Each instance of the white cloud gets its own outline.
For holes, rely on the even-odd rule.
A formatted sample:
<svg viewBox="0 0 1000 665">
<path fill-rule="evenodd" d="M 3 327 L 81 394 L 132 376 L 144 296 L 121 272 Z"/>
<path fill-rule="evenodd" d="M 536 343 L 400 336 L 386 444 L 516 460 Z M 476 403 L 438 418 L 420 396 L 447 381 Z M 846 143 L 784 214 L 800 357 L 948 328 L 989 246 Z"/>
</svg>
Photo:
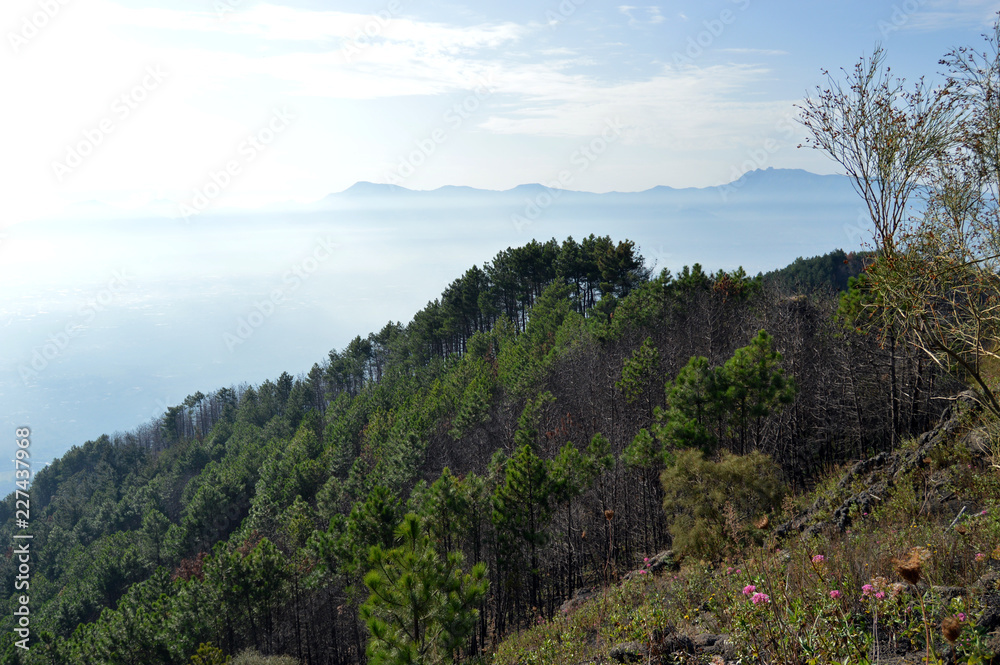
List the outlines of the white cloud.
<svg viewBox="0 0 1000 665">
<path fill-rule="evenodd" d="M 650 69 L 648 47 L 621 36 L 622 32 L 642 37 L 645 30 L 606 32 L 581 11 L 572 22 L 549 26 L 537 11 L 525 22 L 475 20 L 467 23 L 421 20 L 408 13 L 392 16 L 302 9 L 265 3 L 239 7 L 220 19 L 211 0 L 198 11 L 122 6 L 126 0 L 90 0 L 62 5 L 59 14 L 18 52 L 0 48 L 0 85 L 26 103 L 8 104 L 0 112 L 8 133 L 0 178 L 7 186 L 3 224 L 49 212 L 66 203 L 96 199 L 125 206 L 187 194 L 234 153 L 243 137 L 261 125 L 275 106 L 290 105 L 303 119 L 226 194 L 259 201 L 308 197 L 300 184 L 308 181 L 311 191 L 344 187 L 413 148 L 458 97 L 486 83 L 494 93 L 452 136 L 431 165 L 455 184 L 471 178 L 490 179 L 500 161 L 512 173 L 523 154 L 594 135 L 608 118 L 620 118 L 626 129 L 625 143 L 646 150 L 643 166 L 679 159 L 679 154 L 696 154 L 705 162 L 769 131 L 777 114 L 787 112 L 793 101 L 768 99 L 774 71 L 745 63 L 788 53 L 772 49 L 718 48 L 734 62 L 712 67 Z M 133 86 L 147 64 L 160 64 L 170 76 L 129 118 L 121 121 L 82 167 L 62 184 L 53 179 L 51 164 L 107 115 L 117 95 Z M 926 0 L 906 22 L 907 29 L 923 29 L 929 20 L 947 26 L 961 21 L 985 23 L 999 2 Z M 686 15 L 652 5 L 619 5 L 615 9 L 638 29 L 670 22 L 687 21 Z M 37 11 L 37 0 L 15 0 L 14 26 L 26 12 Z M 626 55 L 636 70 L 624 70 L 607 54 Z M 470 144 L 466 162 L 447 160 Z M 486 168 L 483 146 L 498 146 Z M 699 167 L 693 162 L 682 167 L 686 178 Z"/>
<path fill-rule="evenodd" d="M 161 31 L 201 32 L 245 36 L 271 41 L 311 42 L 362 40 L 369 38 L 374 41 L 387 40 L 420 44 L 423 48 L 448 52 L 459 52 L 466 49 L 494 48 L 523 34 L 525 28 L 512 22 L 466 26 L 451 26 L 439 23 L 416 21 L 384 10 L 381 14 L 364 14 L 327 10 L 306 10 L 263 3 L 219 17 L 216 12 L 199 12 L 153 8 L 133 8 L 123 7 L 107 0 L 94 0 L 110 26 L 131 29 L 140 28 Z"/>
<path fill-rule="evenodd" d="M 645 20 L 637 19 L 633 13 L 640 8 L 636 6 L 624 5 L 619 5 L 617 11 L 629 18 L 628 25 L 632 27 L 643 25 L 655 25 L 665 21 L 666 17 L 662 15 L 660 8 L 656 6 L 646 6 L 642 8 L 645 14 Z"/>
<path fill-rule="evenodd" d="M 885 37 L 897 30 L 910 30 L 922 32 L 931 32 L 949 29 L 963 29 L 992 26 L 1000 9 L 1000 2 L 993 0 L 921 0 L 914 11 L 908 11 L 908 3 L 893 4 L 886 12 L 885 16 L 879 20 L 878 27 Z"/>
<path fill-rule="evenodd" d="M 723 48 L 718 50 L 721 52 L 752 55 L 778 56 L 789 55 L 788 51 L 769 49 L 745 48 Z"/>
<path fill-rule="evenodd" d="M 627 25 L 634 26 L 638 24 L 632 13 L 638 7 L 626 5 L 622 5 L 618 7 L 619 12 L 626 16 L 629 20 Z"/>
<path fill-rule="evenodd" d="M 504 74 L 508 89 L 516 90 L 527 99 L 523 105 L 505 114 L 495 114 L 480 125 L 482 129 L 498 133 L 555 136 L 591 136 L 608 118 L 620 118 L 628 128 L 626 139 L 674 149 L 723 148 L 745 135 L 760 132 L 774 123 L 776 115 L 791 108 L 792 101 L 745 101 L 746 95 L 739 92 L 750 89 L 770 72 L 766 69 L 741 65 L 721 65 L 700 69 L 677 69 L 665 66 L 659 74 L 648 79 L 622 83 L 605 83 L 580 76 L 572 76 L 541 68 L 521 71 L 515 79 L 510 72 Z"/>
<path fill-rule="evenodd" d="M 71 3 L 19 49 L 0 48 L 0 83 L 6 90 L 21 91 L 28 103 L 7 105 L 0 113 L 4 126 L 20 128 L 8 138 L 0 177 L 9 187 L 2 224 L 53 214 L 68 204 L 95 199 L 127 205 L 189 189 L 236 151 L 242 137 L 265 121 L 273 106 L 290 102 L 316 114 L 315 105 L 341 100 L 374 100 L 406 96 L 429 97 L 474 88 L 495 75 L 497 52 L 536 28 L 508 23 L 456 26 L 399 16 L 377 21 L 372 15 L 300 10 L 263 4 L 241 9 L 221 20 L 215 12 L 126 7 L 109 0 L 93 0 L 84 4 Z M 141 80 L 146 65 L 157 65 L 168 73 L 166 81 L 123 120 L 113 112 L 115 100 Z M 60 182 L 53 176 L 53 162 L 59 161 L 102 122 L 111 118 L 115 130 L 106 134 L 78 168 Z M 311 169 L 315 164 L 295 163 L 270 173 L 273 183 Z M 37 9 L 33 2 L 10 10 L 15 17 Z M 365 29 L 376 35 L 369 41 L 353 41 Z M 345 55 L 344 46 L 357 45 L 355 57 Z M 329 156 L 317 153 L 310 158 L 322 164 Z M 255 165 L 258 178 L 267 173 L 262 165 Z"/>
</svg>

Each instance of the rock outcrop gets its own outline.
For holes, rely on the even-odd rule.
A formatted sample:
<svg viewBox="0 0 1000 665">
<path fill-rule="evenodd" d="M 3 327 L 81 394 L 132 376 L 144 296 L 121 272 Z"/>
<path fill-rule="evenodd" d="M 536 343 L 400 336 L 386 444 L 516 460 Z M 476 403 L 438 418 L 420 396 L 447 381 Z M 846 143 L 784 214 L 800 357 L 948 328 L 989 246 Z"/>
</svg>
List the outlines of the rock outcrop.
<svg viewBox="0 0 1000 665">
<path fill-rule="evenodd" d="M 846 471 L 837 485 L 837 489 L 849 495 L 833 504 L 820 497 L 807 509 L 791 520 L 777 527 L 775 532 L 780 538 L 799 533 L 808 538 L 826 529 L 846 530 L 857 517 L 872 512 L 889 492 L 900 478 L 916 469 L 927 467 L 931 462 L 930 455 L 935 448 L 944 444 L 964 446 L 975 456 L 989 454 L 989 440 L 981 430 L 962 431 L 969 419 L 968 414 L 978 412 L 982 408 L 971 390 L 959 394 L 943 413 L 936 427 L 924 433 L 918 438 L 914 447 L 902 448 L 891 453 L 882 452 L 871 458 L 859 461 Z M 935 503 L 937 507 L 953 510 L 957 514 L 963 507 L 951 504 L 946 490 L 937 494 Z M 931 483 L 930 490 L 942 489 Z M 852 487 L 864 488 L 850 493 Z M 825 514 L 831 515 L 828 519 L 820 519 Z"/>
</svg>

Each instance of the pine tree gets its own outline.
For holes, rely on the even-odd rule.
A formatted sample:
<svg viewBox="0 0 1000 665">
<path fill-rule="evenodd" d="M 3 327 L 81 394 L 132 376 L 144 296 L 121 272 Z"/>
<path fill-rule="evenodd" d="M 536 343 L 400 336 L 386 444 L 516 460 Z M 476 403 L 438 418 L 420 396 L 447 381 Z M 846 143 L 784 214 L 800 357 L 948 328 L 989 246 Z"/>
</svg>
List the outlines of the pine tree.
<svg viewBox="0 0 1000 665">
<path fill-rule="evenodd" d="M 437 552 L 419 517 L 411 513 L 406 515 L 396 531 L 399 546 L 388 550 L 376 545 L 371 548 L 368 560 L 369 571 L 363 581 L 372 594 L 360 610 L 371 634 L 367 652 L 371 665 L 434 665 L 454 662 L 456 654 L 475 628 L 479 607 L 487 591 L 486 568 L 482 563 L 476 564 L 468 574 L 462 574 L 463 556 L 458 552 L 449 552 L 443 560 Z"/>
<path fill-rule="evenodd" d="M 456 548 L 453 539 L 468 531 L 469 512 L 469 501 L 463 483 L 451 473 L 450 469 L 445 466 L 440 477 L 428 488 L 422 512 L 428 529 L 437 541 L 441 544 L 446 552 Z"/>
<path fill-rule="evenodd" d="M 565 543 L 567 555 L 565 592 L 567 596 L 576 586 L 576 566 L 583 562 L 574 559 L 574 545 L 572 536 L 573 520 L 573 500 L 591 487 L 596 477 L 613 465 L 614 461 L 607 438 L 597 432 L 585 452 L 579 451 L 573 443 L 567 442 L 550 465 L 550 478 L 553 500 L 566 506 L 566 526 Z"/>
<path fill-rule="evenodd" d="M 654 412 L 656 422 L 653 427 L 653 432 L 659 440 L 668 444 L 673 448 L 697 448 L 710 452 L 718 445 L 722 427 L 721 423 L 728 406 L 726 376 L 716 368 L 710 368 L 706 357 L 692 357 L 666 391 L 668 407 L 667 412 Z"/>
<path fill-rule="evenodd" d="M 498 533 L 499 546 L 502 551 L 514 588 L 520 586 L 517 581 L 524 567 L 518 563 L 521 553 L 520 544 L 527 545 L 529 552 L 530 600 L 532 607 L 539 607 L 539 568 L 538 549 L 548 540 L 546 528 L 551 515 L 550 500 L 552 489 L 547 464 L 535 454 L 529 444 L 524 443 L 506 465 L 504 482 L 494 493 L 493 521 Z"/>
<path fill-rule="evenodd" d="M 750 344 L 737 350 L 723 368 L 728 384 L 726 394 L 731 407 L 731 423 L 739 437 L 741 453 L 746 453 L 748 442 L 755 447 L 760 443 L 763 421 L 776 408 L 792 401 L 797 391 L 794 379 L 786 377 L 780 365 L 783 357 L 773 347 L 773 338 L 762 329 Z M 752 429 L 752 441 L 748 440 Z"/>
<path fill-rule="evenodd" d="M 634 403 L 645 394 L 648 382 L 659 364 L 660 359 L 658 350 L 652 343 L 652 338 L 647 337 L 639 348 L 634 351 L 631 356 L 624 361 L 622 371 L 622 377 L 615 385 L 625 396 L 627 402 Z M 647 398 L 647 413 L 651 413 L 653 403 Z"/>
</svg>

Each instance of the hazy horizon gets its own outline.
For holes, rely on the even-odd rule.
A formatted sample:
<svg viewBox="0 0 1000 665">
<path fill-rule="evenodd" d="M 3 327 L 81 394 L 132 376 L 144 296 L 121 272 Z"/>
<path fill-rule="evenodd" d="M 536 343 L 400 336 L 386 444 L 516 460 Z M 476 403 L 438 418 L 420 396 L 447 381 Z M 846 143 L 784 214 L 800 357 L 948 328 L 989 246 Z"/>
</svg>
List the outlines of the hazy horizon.
<svg viewBox="0 0 1000 665">
<path fill-rule="evenodd" d="M 683 1 L 666 6 L 602 5 L 575 0 L 539 4 L 520 0 L 500 5 L 472 1 L 429 6 L 402 0 L 350 0 L 331 7 L 315 0 L 170 0 L 109 0 L 40 6 L 33 0 L 14 0 L 5 6 L 6 47 L 0 50 L 0 80 L 10 90 L 31 90 L 32 104 L 13 105 L 2 111 L 13 133 L 0 176 L 9 186 L 0 226 L 47 217 L 88 201 L 132 211 L 158 201 L 178 211 L 203 197 L 208 206 L 250 209 L 287 202 L 312 202 L 361 180 L 428 190 L 448 185 L 504 190 L 526 182 L 552 183 L 567 172 L 567 188 L 585 191 L 640 191 L 662 184 L 683 187 L 719 186 L 756 167 L 799 168 L 827 174 L 839 171 L 821 152 L 795 149 L 807 135 L 796 119 L 804 96 L 825 83 L 822 71 L 849 67 L 881 42 L 896 75 L 939 81 L 939 59 L 954 47 L 979 44 L 1000 7 L 995 1 L 843 2 L 834 6 L 742 0 Z"/>
<path fill-rule="evenodd" d="M 389 321 L 406 322 L 474 264 L 481 266 L 502 250 L 538 239 L 609 235 L 615 240 L 633 239 L 650 266 L 675 270 L 698 261 L 711 271 L 742 266 L 751 274 L 784 266 L 797 257 L 860 247 L 866 231 L 846 178 L 834 179 L 835 186 L 788 193 L 784 207 L 772 199 L 784 176 L 814 182 L 808 174 L 770 172 L 737 188 L 662 192 L 655 196 L 625 195 L 561 196 L 548 206 L 536 204 L 534 196 L 430 196 L 421 206 L 399 207 L 376 196 L 343 209 L 281 214 L 202 216 L 194 220 L 120 220 L 80 225 L 38 222 L 10 227 L 0 248 L 0 279 L 10 288 L 0 303 L 0 345 L 6 349 L 0 381 L 0 399 L 5 406 L 4 427 L 33 426 L 35 458 L 46 462 L 89 439 L 142 425 L 195 392 L 304 372 L 356 336 L 376 332 Z M 0 473 L 0 492 L 10 486 L 12 472 Z M 820 211 L 807 212 L 810 201 L 822 202 Z M 524 208 L 539 205 L 534 220 Z"/>
</svg>

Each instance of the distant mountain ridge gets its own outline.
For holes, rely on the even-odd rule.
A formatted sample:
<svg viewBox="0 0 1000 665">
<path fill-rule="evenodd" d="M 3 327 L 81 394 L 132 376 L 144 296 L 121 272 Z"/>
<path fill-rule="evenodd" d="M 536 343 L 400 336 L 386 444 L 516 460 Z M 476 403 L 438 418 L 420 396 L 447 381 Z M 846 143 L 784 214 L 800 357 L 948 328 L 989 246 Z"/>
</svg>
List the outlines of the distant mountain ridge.
<svg viewBox="0 0 1000 665">
<path fill-rule="evenodd" d="M 506 190 L 484 189 L 461 185 L 447 185 L 429 190 L 411 189 L 401 185 L 360 181 L 341 191 L 331 193 L 318 200 L 305 203 L 290 202 L 274 203 L 253 209 L 225 206 L 223 196 L 197 215 L 207 217 L 229 215 L 299 213 L 384 204 L 394 208 L 404 201 L 417 206 L 459 203 L 482 205 L 508 204 L 515 199 L 542 197 L 544 205 L 562 204 L 667 205 L 672 204 L 686 206 L 694 204 L 729 203 L 730 199 L 755 200 L 763 196 L 777 196 L 799 200 L 820 196 L 843 200 L 844 195 L 854 197 L 849 179 L 842 175 L 821 175 L 799 169 L 768 168 L 747 172 L 735 181 L 716 186 L 676 188 L 668 185 L 658 185 L 645 190 L 631 192 L 613 191 L 600 193 L 549 187 L 540 183 L 525 183 Z M 74 205 L 53 218 L 63 220 L 182 218 L 181 205 L 190 202 L 159 199 L 139 208 L 121 209 L 96 200 Z M 556 199 L 546 204 L 544 197 Z"/>
<path fill-rule="evenodd" d="M 592 197 L 607 196 L 623 197 L 690 192 L 720 191 L 741 189 L 746 186 L 758 187 L 803 186 L 838 186 L 848 179 L 842 175 L 822 175 L 799 169 L 778 169 L 771 167 L 747 172 L 736 180 L 720 185 L 678 188 L 667 185 L 658 185 L 645 190 L 626 192 L 615 190 L 601 193 L 550 187 L 541 183 L 525 183 L 506 190 L 492 190 L 459 185 L 447 185 L 430 190 L 411 189 L 404 186 L 385 183 L 373 183 L 369 181 L 359 181 L 344 190 L 330 194 L 311 205 L 344 197 L 369 196 L 420 196 L 463 195 L 474 194 L 490 196 L 529 193 L 533 191 L 557 191 L 563 193 Z"/>
</svg>

